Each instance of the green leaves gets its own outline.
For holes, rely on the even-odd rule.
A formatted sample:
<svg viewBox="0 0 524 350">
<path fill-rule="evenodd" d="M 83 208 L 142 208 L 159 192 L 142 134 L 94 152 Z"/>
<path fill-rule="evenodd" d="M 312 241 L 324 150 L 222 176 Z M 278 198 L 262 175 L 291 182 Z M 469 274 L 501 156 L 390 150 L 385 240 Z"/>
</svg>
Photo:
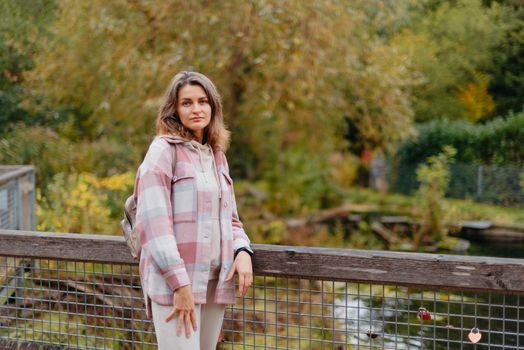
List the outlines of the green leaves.
<svg viewBox="0 0 524 350">
<path fill-rule="evenodd" d="M 283 199 L 277 209 L 286 212 L 324 206 L 337 201 L 336 190 L 323 184 L 333 180 L 326 158 L 346 150 L 351 139 L 354 147 L 393 152 L 399 143 L 414 136 L 414 119 L 427 120 L 443 117 L 459 120 L 469 114 L 476 118 L 484 117 L 493 108 L 488 69 L 492 59 L 492 50 L 508 30 L 512 13 L 502 5 L 483 6 L 479 0 L 444 1 L 372 0 L 305 2 L 301 0 L 269 1 L 244 1 L 118 0 L 110 1 L 38 0 L 30 3 L 8 0 L 0 4 L 0 11 L 6 19 L 0 23 L 0 71 L 9 72 L 0 76 L 0 125 L 0 133 L 21 121 L 25 124 L 44 124 L 70 149 L 84 149 L 86 163 L 65 159 L 63 165 L 51 163 L 46 179 L 64 167 L 78 171 L 85 164 L 94 165 L 96 173 L 104 175 L 136 167 L 154 132 L 153 124 L 163 93 L 174 74 L 181 70 L 198 70 L 209 76 L 222 94 L 226 121 L 232 131 L 231 164 L 233 174 L 247 179 L 268 181 L 278 192 L 288 186 L 294 194 Z M 346 121 L 353 126 L 354 137 L 346 137 Z M 474 77 L 479 74 L 487 77 L 483 85 Z M 121 159 L 116 166 L 107 160 L 111 157 Z M 20 145 L 14 148 L 23 153 L 26 147 Z M 121 156 L 125 147 L 130 155 Z"/>
<path fill-rule="evenodd" d="M 44 27 L 50 20 L 54 1 L 47 0 L 27 1 L 6 0 L 0 2 L 0 133 L 4 132 L 10 128 L 12 123 L 23 121 L 29 124 L 42 121 L 40 117 L 34 118 L 25 110 L 20 105 L 27 93 L 22 85 L 25 79 L 24 74 L 34 67 L 33 54 L 39 47 L 39 39 L 44 31 Z"/>
<path fill-rule="evenodd" d="M 485 7 L 479 0 L 460 0 L 458 1 L 427 1 L 414 8 L 411 18 L 413 22 L 394 38 L 400 50 L 411 53 L 412 64 L 411 68 L 420 73 L 421 85 L 413 92 L 416 99 L 414 106 L 417 121 L 422 122 L 442 118 L 453 120 L 467 118 L 470 106 L 464 106 L 459 92 L 471 83 L 477 83 L 476 74 L 488 70 L 493 64 L 493 50 L 500 43 L 509 27 L 511 9 L 497 4 Z"/>
<path fill-rule="evenodd" d="M 414 237 L 416 245 L 442 240 L 446 234 L 446 230 L 444 225 L 446 221 L 446 210 L 443 199 L 450 180 L 450 171 L 449 166 L 454 160 L 456 153 L 456 149 L 451 146 L 447 145 L 442 148 L 442 152 L 427 159 L 427 164 L 420 165 L 417 169 L 417 179 L 420 183 L 417 195 L 421 203 L 419 216 L 420 215 L 423 222 L 419 230 Z"/>
<path fill-rule="evenodd" d="M 426 157 L 437 154 L 444 145 L 452 145 L 458 150 L 457 160 L 461 162 L 470 163 L 499 164 L 524 162 L 524 151 L 522 144 L 524 137 L 524 112 L 517 114 L 511 114 L 506 117 L 500 117 L 484 124 L 475 125 L 465 121 L 448 122 L 444 121 L 438 121 L 422 124 L 419 128 L 419 135 L 417 139 L 405 143 L 399 150 L 398 154 L 401 162 L 414 164 L 423 161 Z"/>
</svg>

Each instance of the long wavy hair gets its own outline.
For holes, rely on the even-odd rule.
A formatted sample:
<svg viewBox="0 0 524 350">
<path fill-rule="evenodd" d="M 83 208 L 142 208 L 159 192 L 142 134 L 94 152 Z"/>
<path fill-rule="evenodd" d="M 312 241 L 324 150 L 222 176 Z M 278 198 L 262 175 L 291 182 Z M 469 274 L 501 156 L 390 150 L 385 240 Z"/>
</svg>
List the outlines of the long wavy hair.
<svg viewBox="0 0 524 350">
<path fill-rule="evenodd" d="M 225 125 L 223 119 L 221 98 L 216 88 L 210 79 L 201 73 L 189 71 L 181 71 L 174 76 L 164 96 L 164 100 L 160 108 L 156 121 L 156 131 L 158 135 L 172 134 L 188 140 L 196 139 L 193 131 L 184 127 L 177 113 L 176 109 L 178 102 L 178 95 L 181 88 L 187 85 L 197 85 L 203 88 L 207 96 L 211 109 L 211 119 L 209 124 L 204 130 L 204 140 L 211 146 L 214 151 L 221 150 L 225 152 L 229 146 L 230 134 Z"/>
</svg>

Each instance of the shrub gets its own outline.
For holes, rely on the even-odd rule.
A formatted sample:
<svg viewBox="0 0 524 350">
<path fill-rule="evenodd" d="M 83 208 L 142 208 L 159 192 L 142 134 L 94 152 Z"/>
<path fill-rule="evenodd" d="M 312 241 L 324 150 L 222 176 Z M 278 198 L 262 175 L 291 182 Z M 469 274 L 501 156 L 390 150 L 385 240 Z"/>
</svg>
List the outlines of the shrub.
<svg viewBox="0 0 524 350">
<path fill-rule="evenodd" d="M 136 170 L 138 168 L 140 152 L 124 142 L 107 138 L 102 138 L 95 140 L 75 140 L 75 142 L 48 128 L 40 126 L 27 126 L 19 123 L 12 131 L 0 136 L 0 164 L 33 164 L 36 168 L 36 183 L 44 195 L 47 190 L 47 186 L 56 174 L 63 173 L 88 173 L 104 177 Z"/>
<path fill-rule="evenodd" d="M 126 197 L 131 193 L 133 184 L 134 174 L 126 173 L 104 178 L 98 178 L 92 174 L 82 173 L 74 173 L 68 174 L 60 173 L 55 175 L 49 185 L 45 197 L 39 190 L 37 198 L 37 228 L 41 231 L 89 233 L 105 233 L 113 234 L 119 231 L 118 222 L 122 212 L 123 203 Z"/>
<path fill-rule="evenodd" d="M 416 245 L 442 240 L 445 236 L 446 232 L 444 224 L 446 219 L 444 204 L 444 195 L 450 180 L 450 166 L 457 151 L 451 146 L 444 146 L 442 152 L 435 156 L 428 157 L 427 164 L 420 165 L 417 169 L 417 178 L 421 185 L 418 190 L 417 195 L 421 203 L 419 216 L 422 218 L 422 224 L 420 230 L 416 233 L 415 240 Z"/>
<path fill-rule="evenodd" d="M 452 165 L 451 170 L 452 175 L 446 196 L 457 198 L 467 198 L 504 205 L 522 205 L 524 201 L 524 192 L 520 189 L 518 177 L 524 163 L 524 149 L 521 145 L 524 138 L 524 112 L 495 120 L 482 125 L 474 125 L 465 121 L 450 122 L 436 121 L 419 126 L 419 137 L 401 146 L 392 163 L 390 182 L 390 190 L 410 194 L 419 186 L 416 177 L 416 169 L 426 158 L 438 154 L 444 145 L 452 145 L 457 151 L 455 158 L 457 164 Z"/>
<path fill-rule="evenodd" d="M 399 149 L 397 156 L 402 164 L 418 164 L 424 161 L 427 157 L 438 154 L 445 145 L 452 145 L 457 151 L 456 162 L 492 164 L 524 163 L 524 149 L 521 145 L 524 138 L 524 112 L 517 114 L 511 114 L 506 117 L 500 117 L 484 124 L 475 124 L 465 121 L 452 122 L 441 120 L 423 124 L 418 126 L 419 135 L 417 139 L 404 143 Z"/>
<path fill-rule="evenodd" d="M 267 182 L 268 204 L 268 208 L 270 212 L 280 215 L 304 214 L 318 209 L 332 206 L 340 203 L 342 198 L 341 193 L 332 179 L 331 167 L 329 165 L 329 160 L 321 155 L 308 153 L 300 149 L 283 152 L 272 170 L 265 174 L 264 180 Z"/>
</svg>

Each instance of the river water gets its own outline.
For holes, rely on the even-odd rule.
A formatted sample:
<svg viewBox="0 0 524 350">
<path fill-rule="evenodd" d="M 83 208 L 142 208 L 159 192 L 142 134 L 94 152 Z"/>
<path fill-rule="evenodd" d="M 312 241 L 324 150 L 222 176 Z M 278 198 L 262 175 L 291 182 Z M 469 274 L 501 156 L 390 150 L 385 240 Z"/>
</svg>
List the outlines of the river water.
<svg viewBox="0 0 524 350">
<path fill-rule="evenodd" d="M 424 349 L 443 350 L 466 349 L 524 349 L 524 297 L 488 293 L 456 292 L 433 290 L 424 290 L 392 286 L 373 286 L 358 284 L 358 291 L 350 288 L 344 298 L 339 298 L 336 302 L 336 318 L 344 321 L 340 323 L 340 327 L 345 329 L 348 336 L 347 343 L 352 344 L 348 349 Z M 499 257 L 524 258 L 524 243 L 514 243 L 472 242 L 468 255 Z M 476 332 L 475 327 L 481 334 L 481 340 L 474 345 L 468 338 L 470 331 Z M 422 321 L 418 315 L 419 307 L 424 307 L 431 315 L 431 320 Z M 377 337 L 371 339 L 370 334 Z M 362 288 L 367 290 L 362 294 Z"/>
</svg>

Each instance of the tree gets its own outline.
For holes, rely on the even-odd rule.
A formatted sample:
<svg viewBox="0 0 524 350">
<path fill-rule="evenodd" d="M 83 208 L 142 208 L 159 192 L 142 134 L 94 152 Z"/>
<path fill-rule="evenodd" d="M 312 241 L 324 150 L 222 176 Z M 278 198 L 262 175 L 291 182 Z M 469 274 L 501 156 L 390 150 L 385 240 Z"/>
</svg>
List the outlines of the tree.
<svg viewBox="0 0 524 350">
<path fill-rule="evenodd" d="M 39 116 L 32 116 L 20 105 L 25 95 L 22 83 L 24 82 L 24 73 L 34 67 L 33 55 L 38 46 L 39 40 L 51 18 L 55 1 L 49 0 L 40 0 L 28 2 L 24 1 L 6 0 L 0 2 L 0 134 L 8 129 L 14 122 L 21 121 L 28 123 L 40 122 Z"/>
<path fill-rule="evenodd" d="M 511 111 L 518 113 L 524 109 L 524 7 L 522 2 L 513 1 L 509 1 L 508 7 L 512 9 L 513 16 L 509 22 L 503 38 L 496 46 L 493 51 L 494 59 L 494 63 L 488 71 L 492 77 L 489 87 L 489 91 L 494 97 L 496 101 L 496 110 L 494 115 L 506 115 Z"/>
<path fill-rule="evenodd" d="M 369 1 L 330 1 L 313 3 L 296 0 L 256 2 L 239 1 L 205 2 L 127 0 L 82 2 L 63 0 L 59 4 L 52 36 L 39 55 L 28 86 L 37 94 L 45 96 L 46 108 L 69 112 L 74 137 L 93 139 L 110 134 L 134 145 L 136 149 L 144 149 L 153 133 L 152 126 L 162 93 L 175 72 L 183 69 L 198 70 L 211 77 L 223 94 L 226 120 L 233 132 L 231 165 L 235 174 L 252 179 L 267 179 L 280 188 L 289 170 L 324 169 L 328 166 L 326 154 L 346 147 L 344 136 L 344 115 L 350 117 L 369 146 L 389 149 L 412 132 L 411 89 L 416 83 L 409 65 L 411 58 L 388 41 L 389 36 L 375 29 L 381 18 L 395 18 L 394 4 L 384 0 L 375 0 L 374 21 L 369 20 Z M 304 180 L 299 190 L 306 186 L 320 189 L 312 197 L 317 204 L 325 189 Z M 307 156 L 298 163 L 293 160 L 298 150 Z M 314 182 L 324 181 L 321 175 Z"/>
<path fill-rule="evenodd" d="M 452 119 L 468 118 L 471 113 L 471 105 L 463 102 L 462 93 L 472 86 L 481 87 L 485 74 L 492 65 L 493 50 L 501 41 L 507 28 L 511 12 L 509 8 L 495 3 L 488 6 L 483 5 L 480 0 L 469 0 L 445 1 L 425 0 L 412 10 L 412 23 L 399 32 L 394 40 L 399 47 L 413 59 L 413 68 L 420 73 L 421 84 L 414 93 L 416 99 L 415 106 L 416 121 L 428 121 L 439 118 Z M 483 110 L 482 117 L 488 115 L 490 108 Z"/>
</svg>

